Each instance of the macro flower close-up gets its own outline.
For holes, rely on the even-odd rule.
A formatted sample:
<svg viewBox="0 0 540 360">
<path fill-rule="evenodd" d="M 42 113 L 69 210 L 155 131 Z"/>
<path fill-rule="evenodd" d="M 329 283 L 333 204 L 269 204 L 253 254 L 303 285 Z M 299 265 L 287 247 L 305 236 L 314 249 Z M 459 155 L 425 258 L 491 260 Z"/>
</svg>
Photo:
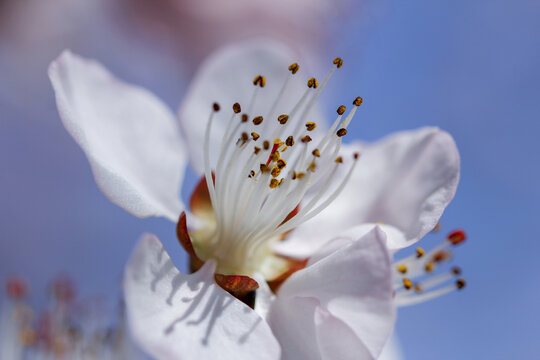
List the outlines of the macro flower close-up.
<svg viewBox="0 0 540 360">
<path fill-rule="evenodd" d="M 389 252 L 408 246 L 434 228 L 448 202 L 453 198 L 459 178 L 459 156 L 452 137 L 437 128 L 427 128 L 395 134 L 373 144 L 342 142 L 354 117 L 361 117 L 362 97 L 355 97 L 350 106 L 337 105 L 335 120 L 326 122 L 316 103 L 331 77 L 343 66 L 342 58 L 334 58 L 330 71 L 323 77 L 302 79 L 303 72 L 285 46 L 259 41 L 225 47 L 202 64 L 179 111 L 178 120 L 156 97 L 137 87 L 120 82 L 97 63 L 65 51 L 49 69 L 62 121 L 89 159 L 97 183 L 110 200 L 139 217 L 162 216 L 176 222 L 177 239 L 189 255 L 193 275 L 183 275 L 174 269 L 156 237 L 144 236 L 127 267 L 123 288 L 135 337 L 154 357 L 165 358 L 184 353 L 213 358 L 226 337 L 249 358 L 263 345 L 268 349 L 268 358 L 318 358 L 377 357 L 391 333 L 395 319 L 393 277 Z M 187 161 L 202 177 L 185 208 L 178 194 Z M 347 232 L 355 241 L 337 249 L 334 240 Z M 230 351 L 230 358 L 239 358 L 237 351 Z"/>
<path fill-rule="evenodd" d="M 540 213 L 538 123 L 540 6 L 530 1 L 481 0 L 470 2 L 339 0 L 229 0 L 99 0 L 88 2 L 61 0 L 0 0 L 0 285 L 0 360 L 146 360 L 221 359 L 316 360 L 533 359 L 539 351 L 540 287 L 536 286 L 536 217 Z"/>
</svg>

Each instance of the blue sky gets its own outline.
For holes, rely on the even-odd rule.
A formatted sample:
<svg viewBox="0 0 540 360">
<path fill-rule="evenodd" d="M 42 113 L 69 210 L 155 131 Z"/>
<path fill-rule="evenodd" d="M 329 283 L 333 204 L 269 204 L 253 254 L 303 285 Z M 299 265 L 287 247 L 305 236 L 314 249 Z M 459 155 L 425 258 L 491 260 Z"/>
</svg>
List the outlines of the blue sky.
<svg viewBox="0 0 540 360">
<path fill-rule="evenodd" d="M 463 268 L 469 284 L 465 290 L 415 307 L 400 309 L 397 329 L 406 359 L 530 358 L 540 351 L 540 291 L 537 262 L 540 206 L 539 163 L 540 35 L 540 5 L 534 1 L 479 0 L 475 1 L 387 1 L 367 6 L 355 21 L 348 22 L 340 29 L 336 47 L 346 64 L 324 98 L 329 112 L 345 100 L 360 94 L 366 100 L 350 131 L 362 139 L 374 140 L 394 131 L 425 126 L 439 126 L 454 135 L 462 157 L 461 183 L 456 197 L 442 218 L 443 233 L 457 227 L 463 227 L 469 235 L 467 243 L 457 250 L 456 263 Z M 79 24 L 71 39 L 55 43 L 38 55 L 37 66 L 28 59 L 17 63 L 18 56 L 32 54 L 30 49 L 0 35 L 0 167 L 0 184 L 2 203 L 0 210 L 0 279 L 14 272 L 30 279 L 35 304 L 43 303 L 42 288 L 58 270 L 66 270 L 78 280 L 81 294 L 101 294 L 112 298 L 120 293 L 119 284 L 122 268 L 137 238 L 146 230 L 158 234 L 176 262 L 183 267 L 185 259 L 175 240 L 172 224 L 162 219 L 138 220 L 108 202 L 96 187 L 85 157 L 61 125 L 56 111 L 52 92 L 45 76 L 46 66 L 64 47 L 100 59 L 120 77 L 150 88 L 175 109 L 187 84 L 187 78 L 160 44 L 142 45 L 106 22 L 95 20 Z M 441 234 L 428 236 L 420 245 L 427 247 L 439 241 Z M 186 194 L 194 181 L 186 183 L 182 193 Z M 107 41 L 98 41 L 105 34 Z"/>
</svg>

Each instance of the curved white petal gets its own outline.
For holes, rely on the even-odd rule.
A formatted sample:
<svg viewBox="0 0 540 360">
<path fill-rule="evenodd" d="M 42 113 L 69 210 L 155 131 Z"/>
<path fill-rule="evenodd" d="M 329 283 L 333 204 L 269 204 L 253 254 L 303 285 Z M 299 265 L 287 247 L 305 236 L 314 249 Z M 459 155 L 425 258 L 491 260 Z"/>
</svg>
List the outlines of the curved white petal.
<svg viewBox="0 0 540 360">
<path fill-rule="evenodd" d="M 165 105 L 151 93 L 141 88 L 124 83 L 115 78 L 100 64 L 65 51 L 61 56 L 50 65 L 49 74 L 55 93 L 59 113 L 65 127 L 85 153 L 90 163 L 96 182 L 102 191 L 112 202 L 139 217 L 164 216 L 175 222 L 184 206 L 179 199 L 179 192 L 187 159 L 175 117 Z"/>
<path fill-rule="evenodd" d="M 379 360 L 402 360 L 404 359 L 398 337 L 394 334 L 387 343 L 384 348 L 382 353 L 378 359 Z"/>
<path fill-rule="evenodd" d="M 339 230 L 349 228 L 362 223 L 380 223 L 393 226 L 405 234 L 401 240 L 389 241 L 390 249 L 398 249 L 412 244 L 421 238 L 436 225 L 445 208 L 454 196 L 459 180 L 460 159 L 456 144 L 448 133 L 436 128 L 423 128 L 418 130 L 397 133 L 371 145 L 356 143 L 343 146 L 345 156 L 360 151 L 361 157 L 352 177 L 338 198 L 320 214 L 297 229 L 292 234 L 291 240 L 319 238 L 319 243 L 329 238 Z"/>
<path fill-rule="evenodd" d="M 363 343 L 349 326 L 345 322 L 325 311 L 319 306 L 315 311 L 315 324 L 318 347 L 322 359 L 356 360 L 361 359 L 370 359 L 374 358 Z"/>
<path fill-rule="evenodd" d="M 124 292 L 129 323 L 134 337 L 141 347 L 158 360 L 173 359 L 261 359 L 280 359 L 280 348 L 268 325 L 257 313 L 222 289 L 214 281 L 215 261 L 209 261 L 196 273 L 189 275 L 182 274 L 174 266 L 159 240 L 153 235 L 146 234 L 141 239 L 126 268 L 124 279 Z"/>
<path fill-rule="evenodd" d="M 390 225 L 373 223 L 364 223 L 333 234 L 331 240 L 325 239 L 321 237 L 300 237 L 296 236 L 274 244 L 273 250 L 283 256 L 300 259 L 309 258 L 309 263 L 314 263 L 336 251 L 368 233 L 376 227 L 380 228 L 385 235 L 387 248 L 392 249 L 406 241 L 404 234 L 398 229 Z"/>
<path fill-rule="evenodd" d="M 395 319 L 391 273 L 391 266 L 384 233 L 377 227 L 359 239 L 353 242 L 328 256 L 293 274 L 282 286 L 268 314 L 268 320 L 281 345 L 285 359 L 341 359 L 332 355 L 332 349 L 337 349 L 341 346 L 357 351 L 368 359 L 373 359 L 378 356 L 392 331 Z M 335 334 L 324 327 L 335 329 Z"/>
<path fill-rule="evenodd" d="M 218 102 L 221 106 L 221 111 L 217 113 L 212 125 L 210 145 L 210 161 L 212 165 L 216 163 L 220 150 L 220 145 L 232 114 L 232 105 L 236 102 L 240 103 L 244 114 L 249 112 L 249 104 L 256 88 L 253 84 L 254 77 L 263 74 L 266 78 L 266 87 L 257 89 L 258 94 L 249 118 L 260 115 L 266 117 L 264 121 L 277 121 L 276 118 L 266 119 L 267 115 L 285 80 L 289 75 L 288 66 L 298 58 L 291 50 L 279 43 L 266 39 L 259 40 L 237 43 L 220 49 L 204 61 L 200 67 L 179 110 L 180 123 L 188 145 L 191 164 L 201 174 L 204 168 L 203 155 L 204 135 L 213 103 Z M 287 85 L 287 89 L 274 114 L 288 114 L 306 90 L 306 82 L 302 80 L 304 72 L 302 68 Z M 310 121 L 323 123 L 318 107 L 314 107 L 310 112 Z"/>
</svg>

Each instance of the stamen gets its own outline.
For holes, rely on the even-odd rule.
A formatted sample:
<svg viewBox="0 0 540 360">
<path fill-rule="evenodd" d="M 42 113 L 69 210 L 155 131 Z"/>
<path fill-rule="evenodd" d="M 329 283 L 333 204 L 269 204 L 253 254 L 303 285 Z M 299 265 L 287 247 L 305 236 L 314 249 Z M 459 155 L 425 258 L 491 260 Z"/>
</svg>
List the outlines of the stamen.
<svg viewBox="0 0 540 360">
<path fill-rule="evenodd" d="M 291 72 L 292 74 L 296 74 L 296 73 L 299 69 L 299 65 L 296 63 L 291 64 L 288 68 Z"/>
<path fill-rule="evenodd" d="M 256 87 L 257 85 L 261 87 L 262 89 L 266 84 L 266 77 L 265 77 L 261 75 L 258 75 L 254 78 L 253 83 Z"/>
<path fill-rule="evenodd" d="M 313 131 L 316 127 L 317 126 L 316 123 L 312 122 L 309 122 L 305 124 L 307 130 L 309 131 Z"/>
<path fill-rule="evenodd" d="M 279 115 L 278 118 L 279 123 L 283 125 L 286 124 L 289 118 L 289 116 L 285 114 L 281 114 L 283 115 Z"/>
<path fill-rule="evenodd" d="M 292 146 L 294 145 L 294 140 L 293 136 L 288 136 L 285 142 L 287 146 L 291 147 Z"/>
<path fill-rule="evenodd" d="M 401 264 L 397 266 L 397 270 L 401 273 L 404 274 L 407 272 L 407 267 L 405 266 L 407 265 Z"/>
<path fill-rule="evenodd" d="M 216 208 L 217 203 L 215 190 L 211 172 L 209 154 L 209 142 L 211 127 L 213 121 L 214 115 L 219 109 L 219 104 L 215 103 L 213 105 L 213 111 L 212 111 L 206 126 L 204 145 L 204 157 L 205 173 L 205 177 L 211 200 L 213 208 Z"/>
<path fill-rule="evenodd" d="M 256 116 L 253 120 L 253 124 L 256 125 L 260 125 L 263 121 L 263 117 L 261 116 Z"/>
<path fill-rule="evenodd" d="M 338 116 L 329 131 L 325 132 L 319 145 L 311 144 L 312 137 L 306 134 L 317 130 L 317 123 L 304 120 L 334 71 L 344 63 L 340 58 L 335 58 L 331 69 L 321 83 L 314 77 L 309 79 L 304 93 L 290 111 L 280 115 L 274 114 L 288 83 L 300 68 L 295 62 L 289 66 L 290 73 L 285 80 L 280 91 L 270 107 L 266 109 L 255 108 L 257 95 L 266 86 L 266 78 L 259 74 L 253 79 L 254 89 L 247 111 L 243 113 L 239 103 L 234 103 L 232 116 L 222 141 L 222 145 L 213 180 L 209 157 L 210 137 L 214 114 L 221 108 L 215 103 L 206 129 L 204 146 L 205 176 L 216 218 L 216 226 L 204 235 L 194 234 L 206 238 L 193 240 L 201 247 L 205 259 L 214 258 L 218 263 L 218 271 L 250 276 L 259 269 L 263 255 L 268 256 L 268 245 L 279 237 L 323 211 L 340 193 L 350 179 L 359 158 L 358 154 L 353 155 L 354 160 L 344 177 L 336 169 L 344 163 L 339 153 L 341 146 L 341 137 L 345 134 L 357 108 L 361 103 L 361 98 L 354 99 L 354 106 L 344 121 L 345 106 L 339 106 L 336 111 Z M 314 194 L 304 207 L 299 206 L 308 190 L 313 190 Z M 259 146 L 248 147 L 248 142 L 263 140 Z M 262 115 L 252 116 L 258 113 L 275 121 L 265 121 Z M 287 216 L 295 209 L 295 217 Z"/>
<path fill-rule="evenodd" d="M 462 289 L 466 284 L 464 278 L 455 278 L 463 273 L 460 268 L 455 266 L 443 273 L 431 275 L 442 262 L 450 258 L 450 252 L 445 250 L 446 247 L 463 242 L 466 237 L 465 233 L 461 230 L 457 230 L 452 232 L 448 235 L 446 240 L 427 253 L 421 247 L 417 248 L 415 254 L 409 256 L 395 263 L 394 282 L 394 290 L 396 291 L 395 300 L 397 306 L 406 306 L 415 304 L 432 299 L 452 291 Z M 414 288 L 414 292 L 406 291 Z M 402 276 L 407 273 L 407 277 Z M 454 282 L 446 286 L 443 285 Z"/>
</svg>

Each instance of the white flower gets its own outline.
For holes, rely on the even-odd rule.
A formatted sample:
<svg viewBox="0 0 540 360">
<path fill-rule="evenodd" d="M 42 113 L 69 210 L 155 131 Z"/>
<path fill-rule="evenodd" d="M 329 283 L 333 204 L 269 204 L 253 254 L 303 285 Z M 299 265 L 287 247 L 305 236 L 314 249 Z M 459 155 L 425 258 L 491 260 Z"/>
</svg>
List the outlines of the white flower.
<svg viewBox="0 0 540 360">
<path fill-rule="evenodd" d="M 343 62 L 337 57 L 329 73 L 319 82 L 313 77 L 306 83 L 297 79 L 297 67 L 287 49 L 276 44 L 255 42 L 226 48 L 208 59 L 201 67 L 180 110 L 180 127 L 167 107 L 147 91 L 118 81 L 98 64 L 66 52 L 49 67 L 63 124 L 87 154 L 98 185 L 111 201 L 139 217 L 164 216 L 176 222 L 179 240 L 191 257 L 194 274 L 184 276 L 175 269 L 156 238 L 147 234 L 141 241 L 128 266 L 125 279 L 126 299 L 135 337 L 158 359 L 185 356 L 236 358 L 288 358 L 375 358 L 380 352 L 394 324 L 392 273 L 386 248 L 394 250 L 412 244 L 433 228 L 455 192 L 459 176 L 459 157 L 452 137 L 434 127 L 396 134 L 373 145 L 357 143 L 342 145 L 341 140 L 363 99 L 355 98 L 349 114 L 340 105 L 337 118 L 328 129 L 315 104 L 331 75 Z M 192 196 L 188 215 L 178 194 L 187 161 L 204 177 Z M 329 240 L 355 225 L 354 241 L 337 249 Z M 255 312 L 231 296 L 229 292 L 245 302 L 257 287 Z"/>
</svg>

